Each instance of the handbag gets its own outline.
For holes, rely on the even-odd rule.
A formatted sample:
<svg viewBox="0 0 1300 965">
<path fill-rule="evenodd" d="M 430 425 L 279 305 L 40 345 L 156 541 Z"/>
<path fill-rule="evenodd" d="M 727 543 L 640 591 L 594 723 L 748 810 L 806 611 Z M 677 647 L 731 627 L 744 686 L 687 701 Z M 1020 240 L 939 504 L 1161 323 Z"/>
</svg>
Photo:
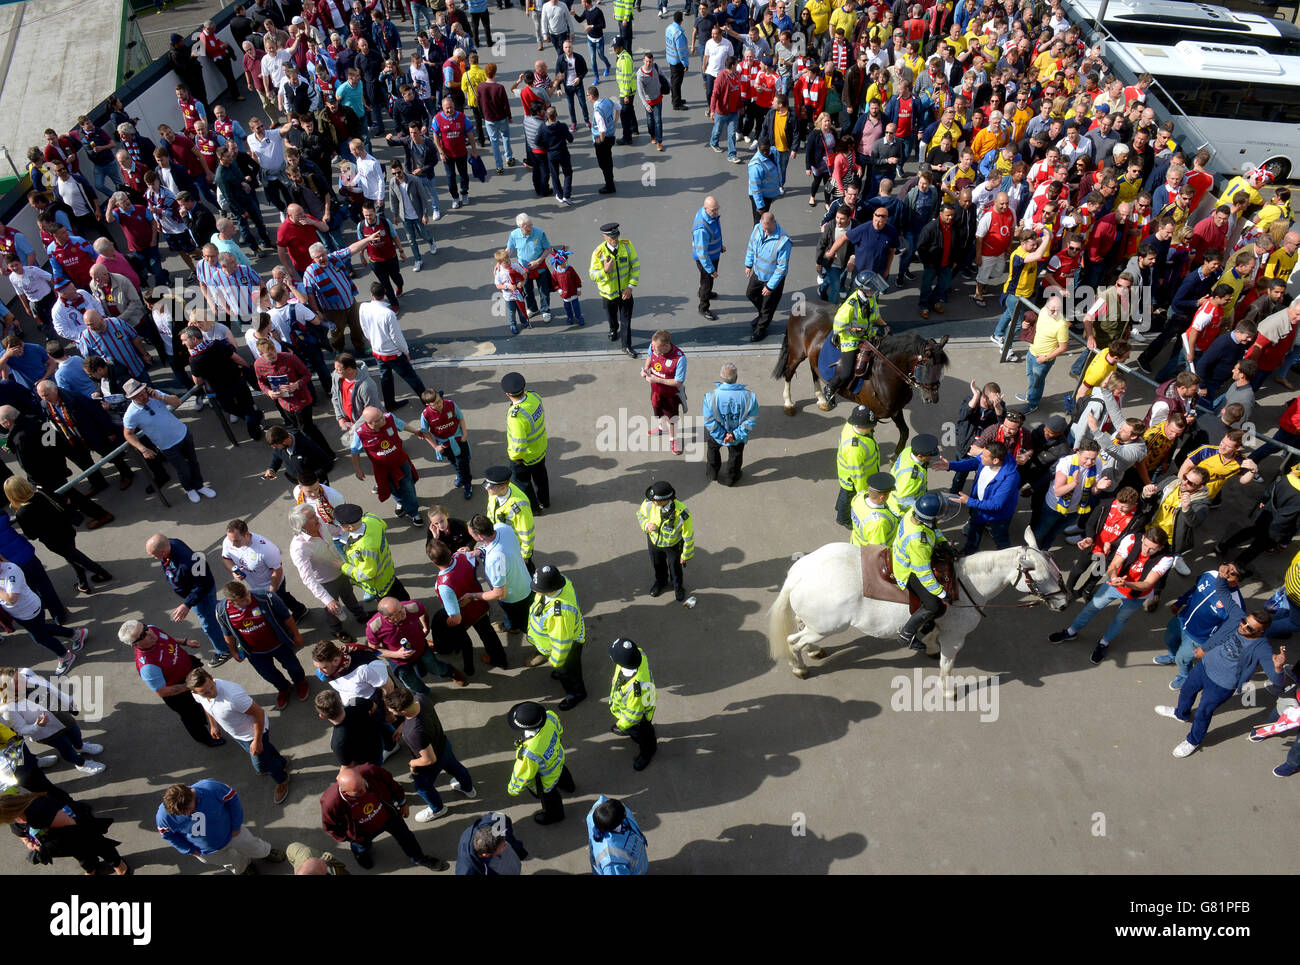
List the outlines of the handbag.
<svg viewBox="0 0 1300 965">
<path fill-rule="evenodd" d="M 656 64 L 656 71 L 659 82 L 659 89 L 660 97 L 668 96 L 671 92 L 670 84 Z"/>
</svg>

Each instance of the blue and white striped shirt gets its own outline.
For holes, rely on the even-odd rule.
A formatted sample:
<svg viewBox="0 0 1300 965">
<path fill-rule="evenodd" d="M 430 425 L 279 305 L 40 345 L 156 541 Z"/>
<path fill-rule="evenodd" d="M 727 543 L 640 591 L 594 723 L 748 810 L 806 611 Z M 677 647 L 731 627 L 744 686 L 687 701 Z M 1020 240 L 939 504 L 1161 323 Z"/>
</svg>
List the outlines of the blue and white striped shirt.
<svg viewBox="0 0 1300 965">
<path fill-rule="evenodd" d="M 95 355 L 116 361 L 128 370 L 132 377 L 139 379 L 147 379 L 147 368 L 132 341 L 139 336 L 130 326 L 114 317 L 105 317 L 106 330 L 102 333 L 97 333 L 87 327 L 77 337 L 75 341 L 83 358 Z"/>
<path fill-rule="evenodd" d="M 328 254 L 326 266 L 322 266 L 313 261 L 303 274 L 304 289 L 314 297 L 322 310 L 347 310 L 354 304 L 357 291 L 348 274 L 352 262 L 348 249 L 340 249 Z"/>
</svg>

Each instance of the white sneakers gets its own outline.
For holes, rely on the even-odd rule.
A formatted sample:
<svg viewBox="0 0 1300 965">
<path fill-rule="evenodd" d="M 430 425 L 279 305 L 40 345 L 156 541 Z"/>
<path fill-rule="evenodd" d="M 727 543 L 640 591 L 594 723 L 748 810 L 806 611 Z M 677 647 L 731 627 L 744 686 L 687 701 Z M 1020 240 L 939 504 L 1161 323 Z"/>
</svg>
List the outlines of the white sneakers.
<svg viewBox="0 0 1300 965">
<path fill-rule="evenodd" d="M 1185 577 L 1190 575 L 1190 570 L 1187 564 L 1184 560 L 1181 555 L 1173 557 L 1172 569 L 1178 574 Z"/>
<path fill-rule="evenodd" d="M 36 760 L 40 769 L 47 769 L 54 766 L 58 760 L 57 754 L 46 754 L 38 756 Z"/>
<path fill-rule="evenodd" d="M 417 813 L 413 819 L 418 823 L 428 823 L 444 815 L 448 812 L 447 806 L 443 805 L 439 810 L 435 811 L 431 807 L 426 807 Z"/>
<path fill-rule="evenodd" d="M 1175 758 L 1184 758 L 1189 756 L 1198 749 L 1198 745 L 1193 745 L 1184 739 L 1180 744 L 1175 747 L 1172 753 Z"/>
<path fill-rule="evenodd" d="M 471 787 L 471 790 L 466 791 L 457 779 L 452 779 L 450 783 L 451 788 L 459 792 L 467 798 L 470 799 L 474 799 L 478 797 L 477 790 Z"/>
<path fill-rule="evenodd" d="M 200 487 L 197 491 L 202 496 L 208 498 L 215 498 L 216 494 L 214 490 L 208 486 L 205 485 Z"/>
<path fill-rule="evenodd" d="M 200 503 L 200 497 L 197 491 L 193 490 L 186 490 L 186 497 L 193 503 Z"/>
<path fill-rule="evenodd" d="M 1157 705 L 1154 709 L 1158 715 L 1173 719 L 1179 720 L 1176 714 L 1176 707 L 1169 705 Z"/>
<path fill-rule="evenodd" d="M 106 765 L 101 762 L 86 759 L 82 764 L 76 766 L 76 770 L 84 774 L 91 776 L 95 776 L 100 774 L 106 769 Z"/>
<path fill-rule="evenodd" d="M 96 756 L 102 753 L 104 749 L 102 745 L 90 742 L 83 742 L 80 752 L 86 755 Z"/>
<path fill-rule="evenodd" d="M 441 219 L 442 213 L 439 209 L 435 209 L 430 219 L 436 222 Z"/>
</svg>

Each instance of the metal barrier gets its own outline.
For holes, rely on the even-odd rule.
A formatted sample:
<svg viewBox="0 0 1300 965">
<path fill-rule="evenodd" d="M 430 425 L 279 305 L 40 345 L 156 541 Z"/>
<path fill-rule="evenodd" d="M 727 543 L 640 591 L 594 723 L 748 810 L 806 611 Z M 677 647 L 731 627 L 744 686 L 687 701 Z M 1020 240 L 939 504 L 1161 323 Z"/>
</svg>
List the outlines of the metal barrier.
<svg viewBox="0 0 1300 965">
<path fill-rule="evenodd" d="M 1039 314 L 1044 310 L 1023 296 L 1016 296 L 1017 301 L 1011 323 L 1000 347 L 1000 364 L 1008 361 L 1025 315 L 1029 310 Z M 1156 389 L 1160 384 L 1137 368 L 1122 362 L 1116 367 L 1128 376 L 1134 377 Z M 1279 441 L 1270 436 L 1255 432 L 1255 438 L 1271 444 L 1300 458 L 1300 449 Z M 1085 339 L 1071 331 L 1069 340 L 1088 351 Z M 1197 404 L 1199 408 L 1211 413 L 1216 413 L 1209 401 L 1198 399 Z M 1082 380 L 1081 376 L 1076 382 L 1076 389 Z"/>
<path fill-rule="evenodd" d="M 79 473 L 58 489 L 55 493 L 62 494 L 86 479 L 120 456 L 128 449 L 132 450 L 143 465 L 144 471 L 147 475 L 152 476 L 149 460 L 128 442 L 124 442 L 102 457 L 90 467 Z M 212 400 L 209 406 L 216 415 L 228 438 L 236 447 L 240 445 L 231 428 L 225 412 Z M 193 386 L 179 397 L 177 405 L 166 407 L 171 411 L 176 411 L 198 392 L 200 386 Z M 164 506 L 171 506 L 161 486 L 156 486 L 156 492 Z"/>
</svg>

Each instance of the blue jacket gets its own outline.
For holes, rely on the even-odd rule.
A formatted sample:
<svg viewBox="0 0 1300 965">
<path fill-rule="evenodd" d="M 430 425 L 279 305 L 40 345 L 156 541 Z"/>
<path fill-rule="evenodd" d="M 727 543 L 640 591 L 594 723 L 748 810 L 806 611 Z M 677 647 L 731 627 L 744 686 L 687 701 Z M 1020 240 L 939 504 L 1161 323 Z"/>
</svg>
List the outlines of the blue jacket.
<svg viewBox="0 0 1300 965">
<path fill-rule="evenodd" d="M 648 870 L 648 859 L 646 851 L 646 839 L 630 810 L 626 810 L 624 822 L 616 830 L 606 833 L 597 830 L 594 825 L 593 815 L 596 807 L 608 799 L 601 794 L 587 815 L 586 823 L 589 840 L 589 853 L 593 873 L 597 875 L 645 875 Z"/>
<path fill-rule="evenodd" d="M 684 28 L 673 21 L 665 30 L 666 61 L 671 65 L 689 65 L 689 45 Z"/>
<path fill-rule="evenodd" d="M 161 803 L 157 808 L 156 823 L 159 832 L 174 848 L 183 854 L 211 854 L 225 848 L 242 825 L 243 809 L 237 792 L 231 787 L 216 780 L 204 779 L 191 786 L 196 796 L 196 811 L 190 815 L 171 815 Z M 202 828 L 203 834 L 195 833 L 198 827 Z"/>
<path fill-rule="evenodd" d="M 748 178 L 748 193 L 759 211 L 766 211 L 769 201 L 781 196 L 781 176 L 778 164 L 770 154 L 765 155 L 757 151 L 747 164 Z"/>
<path fill-rule="evenodd" d="M 1242 637 L 1239 631 L 1239 623 L 1224 623 L 1203 646 L 1205 653 L 1202 664 L 1206 676 L 1217 685 L 1238 692 L 1253 675 L 1257 666 L 1265 672 L 1270 682 L 1275 686 L 1281 686 L 1284 682 L 1284 674 L 1275 670 L 1272 661 L 1272 649 L 1267 637 L 1260 637 L 1252 640 Z"/>
<path fill-rule="evenodd" d="M 514 834 L 511 819 L 503 814 L 489 813 L 478 818 L 465 831 L 459 839 L 455 874 L 459 876 L 484 876 L 497 874 L 472 850 L 472 840 L 474 835 L 480 828 L 491 825 L 498 820 L 503 821 L 504 831 L 503 835 L 520 860 L 525 860 L 528 856 L 527 850 Z"/>
<path fill-rule="evenodd" d="M 974 484 L 967 505 L 970 511 L 972 522 L 979 523 L 1001 522 L 1009 519 L 1014 515 L 1019 495 L 1020 479 L 1015 462 L 1010 460 L 1003 463 L 987 488 L 985 498 L 976 498 Z M 979 456 L 952 461 L 949 466 L 951 471 L 977 473 L 984 467 Z"/>
<path fill-rule="evenodd" d="M 705 396 L 702 412 L 706 429 L 717 443 L 724 444 L 724 439 L 727 434 L 733 435 L 736 443 L 744 444 L 755 425 L 759 409 L 756 394 L 748 390 L 744 384 L 717 382 L 715 390 Z"/>
<path fill-rule="evenodd" d="M 720 217 L 711 217 L 702 206 L 695 215 L 692 232 L 693 257 L 707 273 L 712 273 L 718 270 L 718 261 L 722 252 L 722 232 Z"/>
<path fill-rule="evenodd" d="M 203 597 L 215 589 L 215 583 L 203 554 L 196 554 L 180 539 L 169 539 L 170 555 L 167 561 L 160 561 L 164 574 L 176 594 L 182 598 L 186 606 L 193 609 Z"/>
<path fill-rule="evenodd" d="M 11 520 L 6 512 L 0 510 L 0 555 L 5 559 L 22 567 L 35 558 L 35 552 L 31 543 L 13 528 Z"/>
<path fill-rule="evenodd" d="M 913 91 L 911 96 L 913 101 L 912 137 L 919 135 L 931 121 L 932 105 L 928 97 L 924 97 Z M 894 94 L 882 108 L 882 112 L 889 123 L 897 125 L 899 108 L 899 94 Z"/>
<path fill-rule="evenodd" d="M 281 644 L 294 648 L 294 640 L 284 625 L 292 617 L 287 607 L 275 593 L 260 594 L 250 591 L 250 595 L 256 604 L 265 611 L 268 623 Z M 219 602 L 216 608 L 216 618 L 225 636 L 234 640 L 238 654 L 245 657 L 249 656 L 243 646 L 243 638 L 233 628 L 227 608 L 223 603 Z"/>
<path fill-rule="evenodd" d="M 1208 570 L 1200 576 L 1196 584 L 1177 599 L 1179 610 L 1176 618 L 1185 635 L 1199 645 L 1204 645 L 1214 632 L 1229 622 L 1234 626 L 1245 608 L 1242 596 L 1238 590 L 1231 589 L 1216 570 Z"/>
<path fill-rule="evenodd" d="M 774 288 L 781 284 L 786 276 L 792 244 L 791 239 L 778 224 L 776 233 L 769 237 L 765 233 L 761 223 L 754 226 L 747 246 L 745 258 L 745 268 L 751 268 L 755 276 L 769 289 Z"/>
</svg>

